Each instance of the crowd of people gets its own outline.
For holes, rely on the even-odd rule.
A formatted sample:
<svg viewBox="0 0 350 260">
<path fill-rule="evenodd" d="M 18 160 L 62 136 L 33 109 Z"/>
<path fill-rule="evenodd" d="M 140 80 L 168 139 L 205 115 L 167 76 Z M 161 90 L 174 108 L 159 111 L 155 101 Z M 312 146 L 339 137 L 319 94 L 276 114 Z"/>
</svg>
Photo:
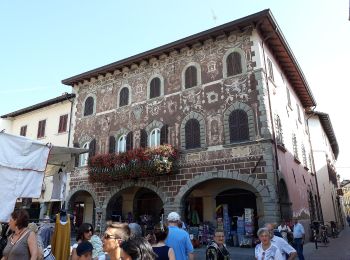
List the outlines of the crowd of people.
<svg viewBox="0 0 350 260">
<path fill-rule="evenodd" d="M 75 260 L 105 260 L 107 255 L 112 260 L 155 260 L 194 259 L 194 249 L 188 232 L 183 229 L 180 215 L 176 212 L 171 212 L 167 218 L 167 225 L 160 224 L 155 226 L 153 232 L 144 237 L 140 226 L 136 223 L 127 223 L 113 222 L 109 223 L 102 237 L 102 239 L 94 233 L 93 225 L 88 223 L 83 223 L 79 228 L 77 232 L 76 241 L 72 247 L 70 259 Z M 259 229 L 257 233 L 260 242 L 255 248 L 255 259 L 260 260 L 275 259 L 273 260 L 295 259 L 297 255 L 299 260 L 303 260 L 303 245 L 305 237 L 305 232 L 302 224 L 296 219 L 292 230 L 284 221 L 278 228 L 274 225 L 269 223 Z M 24 210 L 16 210 L 11 214 L 11 218 L 9 222 L 9 228 L 12 232 L 3 251 L 3 256 L 0 260 L 31 260 L 44 259 L 45 250 L 42 242 L 37 234 L 37 228 L 35 224 L 29 223 L 29 214 Z M 226 260 L 231 259 L 229 251 L 225 245 L 225 234 L 223 229 L 216 229 L 213 239 L 207 246 L 205 255 L 207 260 Z M 294 244 L 294 248 L 288 243 L 290 234 L 293 234 Z M 45 256 L 45 259 L 54 260 L 55 258 L 52 254 Z"/>
</svg>

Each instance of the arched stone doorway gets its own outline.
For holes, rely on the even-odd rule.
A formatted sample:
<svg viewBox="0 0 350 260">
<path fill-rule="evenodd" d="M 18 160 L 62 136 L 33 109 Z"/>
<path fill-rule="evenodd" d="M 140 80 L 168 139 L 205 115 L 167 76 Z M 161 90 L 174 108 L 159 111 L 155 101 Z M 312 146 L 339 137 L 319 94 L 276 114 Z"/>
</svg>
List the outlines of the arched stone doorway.
<svg viewBox="0 0 350 260">
<path fill-rule="evenodd" d="M 94 225 L 95 221 L 95 202 L 92 195 L 87 191 L 85 190 L 78 190 L 71 195 L 68 202 L 68 209 L 69 213 L 73 215 L 74 222 L 73 224 L 76 231 L 82 223 L 90 223 Z"/>
<path fill-rule="evenodd" d="M 153 191 L 146 188 L 141 188 L 135 193 L 133 207 L 134 211 L 134 215 L 137 220 L 142 222 L 142 216 L 146 215 L 151 217 L 153 222 L 157 224 L 160 220 L 162 214 L 164 213 L 163 208 L 163 203 L 160 197 Z"/>
<path fill-rule="evenodd" d="M 280 202 L 281 208 L 281 218 L 285 220 L 291 220 L 293 216 L 292 215 L 292 204 L 289 199 L 289 196 L 287 187 L 285 182 L 282 178 L 279 183 Z"/>
</svg>

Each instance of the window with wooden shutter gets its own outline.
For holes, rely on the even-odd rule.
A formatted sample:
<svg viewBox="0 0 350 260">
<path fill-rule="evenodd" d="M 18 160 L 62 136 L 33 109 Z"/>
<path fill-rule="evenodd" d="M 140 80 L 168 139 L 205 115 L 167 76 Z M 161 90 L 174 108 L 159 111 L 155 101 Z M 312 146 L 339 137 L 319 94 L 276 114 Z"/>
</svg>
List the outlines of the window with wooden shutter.
<svg viewBox="0 0 350 260">
<path fill-rule="evenodd" d="M 227 76 L 231 76 L 241 74 L 242 72 L 242 65 L 241 56 L 238 52 L 234 52 L 229 54 L 226 60 L 227 72 Z"/>
<path fill-rule="evenodd" d="M 120 108 L 121 106 L 125 106 L 129 104 L 129 89 L 126 87 L 124 87 L 120 92 L 120 97 L 119 104 Z"/>
<path fill-rule="evenodd" d="M 230 141 L 231 143 L 249 140 L 249 133 L 248 118 L 246 112 L 242 110 L 239 109 L 237 110 L 232 111 L 229 117 L 229 121 Z"/>
<path fill-rule="evenodd" d="M 90 142 L 89 147 L 89 158 L 95 156 L 96 152 L 96 139 L 94 139 Z"/>
<path fill-rule="evenodd" d="M 93 114 L 94 110 L 94 98 L 90 96 L 90 97 L 87 98 L 85 102 L 84 109 L 84 116 L 88 116 Z"/>
<path fill-rule="evenodd" d="M 68 114 L 60 116 L 59 123 L 58 133 L 63 133 L 67 131 L 67 130 Z"/>
<path fill-rule="evenodd" d="M 200 125 L 197 119 L 191 119 L 187 121 L 185 127 L 185 143 L 186 149 L 191 149 L 198 148 L 201 146 L 200 139 Z"/>
<path fill-rule="evenodd" d="M 146 148 L 148 144 L 147 139 L 148 141 L 148 136 L 146 130 L 142 129 L 140 131 L 140 147 L 145 148 Z"/>
<path fill-rule="evenodd" d="M 196 86 L 197 86 L 197 68 L 194 66 L 190 66 L 186 69 L 185 74 L 185 87 L 186 89 L 189 88 Z"/>
<path fill-rule="evenodd" d="M 161 94 L 161 82 L 160 78 L 156 77 L 152 79 L 150 83 L 150 98 L 152 98 L 159 97 Z"/>
<path fill-rule="evenodd" d="M 43 120 L 39 121 L 38 125 L 38 129 L 37 138 L 41 138 L 45 137 L 45 136 L 46 120 Z"/>
<path fill-rule="evenodd" d="M 20 128 L 20 135 L 22 136 L 26 136 L 27 129 L 27 125 L 23 126 Z"/>
<path fill-rule="evenodd" d="M 168 125 L 163 125 L 163 126 L 160 131 L 160 145 L 168 144 Z"/>
<path fill-rule="evenodd" d="M 109 139 L 109 152 L 110 154 L 115 153 L 115 149 L 116 141 L 114 136 L 110 136 Z"/>
<path fill-rule="evenodd" d="M 132 150 L 133 148 L 133 132 L 130 131 L 127 135 L 126 138 L 126 151 Z"/>
</svg>

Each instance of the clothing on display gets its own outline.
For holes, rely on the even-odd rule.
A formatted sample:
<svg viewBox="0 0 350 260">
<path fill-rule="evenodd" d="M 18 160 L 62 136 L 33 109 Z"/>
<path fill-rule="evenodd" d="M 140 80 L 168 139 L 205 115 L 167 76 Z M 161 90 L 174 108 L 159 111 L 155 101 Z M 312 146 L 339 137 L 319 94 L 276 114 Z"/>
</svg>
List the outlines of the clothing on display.
<svg viewBox="0 0 350 260">
<path fill-rule="evenodd" d="M 43 243 L 44 248 L 45 248 L 50 245 L 52 236 L 53 235 L 53 231 L 54 229 L 52 225 L 48 223 L 44 223 L 39 227 L 38 236 L 40 236 Z"/>
<path fill-rule="evenodd" d="M 63 171 L 60 169 L 58 173 L 53 176 L 53 187 L 51 199 L 64 200 L 65 196 L 66 188 L 67 177 L 67 173 Z"/>
<path fill-rule="evenodd" d="M 17 198 L 39 198 L 41 194 L 41 189 L 50 149 L 47 145 L 21 136 L 15 136 L 0 132 L 0 199 L 0 222 L 8 222 L 10 218 L 10 214 L 13 212 Z"/>
<path fill-rule="evenodd" d="M 70 253 L 70 240 L 71 228 L 70 219 L 69 215 L 66 215 L 66 221 L 64 222 L 60 215 L 62 214 L 62 217 L 64 217 L 64 214 L 60 213 L 56 215 L 56 217 L 55 228 L 51 243 L 52 251 L 53 255 L 55 256 L 56 260 L 64 260 L 69 259 Z"/>
</svg>

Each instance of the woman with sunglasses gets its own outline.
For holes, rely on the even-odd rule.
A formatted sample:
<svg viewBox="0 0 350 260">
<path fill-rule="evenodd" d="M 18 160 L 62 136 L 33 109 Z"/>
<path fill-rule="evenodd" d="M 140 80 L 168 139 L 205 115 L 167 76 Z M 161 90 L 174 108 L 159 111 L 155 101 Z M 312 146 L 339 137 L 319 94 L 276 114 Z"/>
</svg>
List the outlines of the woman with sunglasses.
<svg viewBox="0 0 350 260">
<path fill-rule="evenodd" d="M 78 229 L 76 238 L 76 242 L 73 246 L 72 255 L 71 260 L 78 260 L 79 258 L 77 254 L 76 249 L 81 242 L 88 241 L 91 239 L 93 232 L 93 228 L 91 224 L 89 223 L 83 223 Z"/>
<path fill-rule="evenodd" d="M 130 229 L 127 223 L 113 223 L 109 225 L 108 226 L 103 237 L 103 249 L 109 256 L 111 260 L 120 260 L 121 258 L 121 243 L 126 240 L 129 239 L 130 235 Z"/>
<path fill-rule="evenodd" d="M 276 246 L 271 243 L 271 236 L 268 229 L 266 228 L 260 228 L 257 233 L 258 236 L 261 243 L 256 246 L 255 249 L 255 258 L 258 260 L 284 260 L 284 259 L 280 251 Z"/>
</svg>

